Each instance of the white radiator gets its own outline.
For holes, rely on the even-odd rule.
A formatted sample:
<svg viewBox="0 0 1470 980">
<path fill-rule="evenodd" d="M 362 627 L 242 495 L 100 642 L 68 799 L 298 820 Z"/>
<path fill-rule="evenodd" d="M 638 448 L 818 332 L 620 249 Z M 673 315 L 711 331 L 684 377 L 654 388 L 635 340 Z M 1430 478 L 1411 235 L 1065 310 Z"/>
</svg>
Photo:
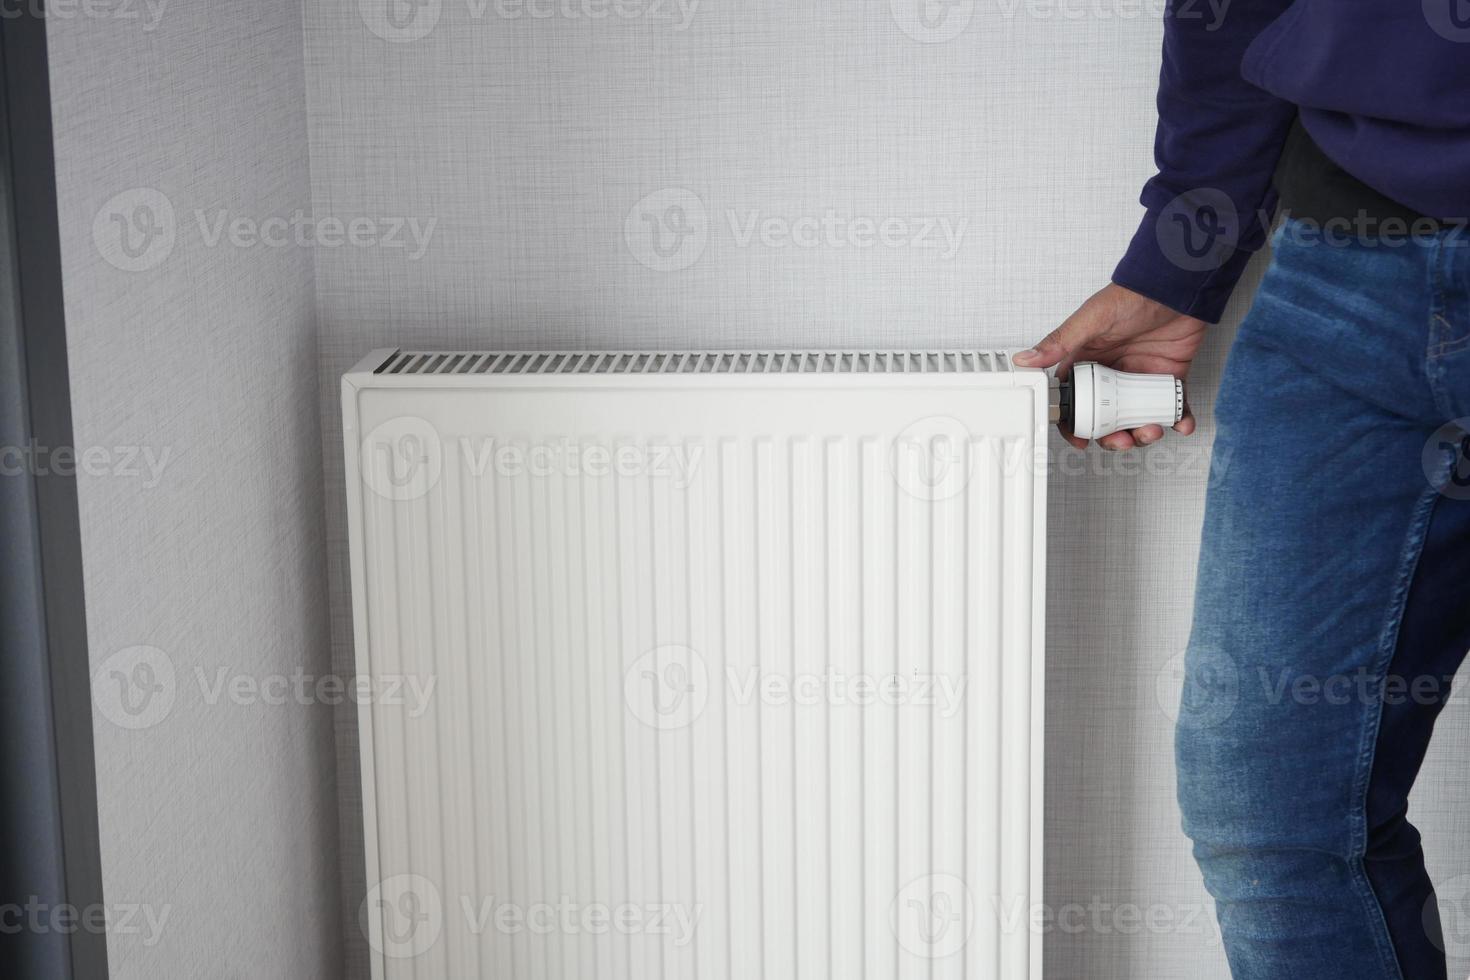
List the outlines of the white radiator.
<svg viewBox="0 0 1470 980">
<path fill-rule="evenodd" d="M 369 895 L 360 912 L 376 978 L 524 980 L 1040 980 L 1041 943 L 1031 915 L 1041 901 L 1044 514 L 1048 380 L 991 352 L 430 353 L 377 350 L 342 379 Z"/>
</svg>

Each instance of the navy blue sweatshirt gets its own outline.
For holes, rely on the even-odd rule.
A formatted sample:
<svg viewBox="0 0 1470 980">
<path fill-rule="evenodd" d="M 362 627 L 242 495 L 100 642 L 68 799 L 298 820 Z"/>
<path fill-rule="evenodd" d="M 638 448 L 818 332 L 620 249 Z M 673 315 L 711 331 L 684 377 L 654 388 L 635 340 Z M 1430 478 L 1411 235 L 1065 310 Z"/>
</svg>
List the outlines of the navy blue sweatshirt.
<svg viewBox="0 0 1470 980">
<path fill-rule="evenodd" d="M 1202 0 L 1169 0 L 1158 101 L 1159 122 L 1154 149 L 1159 173 L 1146 184 L 1140 199 L 1148 210 L 1112 280 L 1189 315 L 1216 322 L 1251 253 L 1263 246 L 1276 201 L 1271 178 L 1295 116 L 1326 155 L 1356 179 L 1414 212 L 1452 222 L 1470 217 L 1470 0 L 1231 0 L 1222 8 Z"/>
</svg>

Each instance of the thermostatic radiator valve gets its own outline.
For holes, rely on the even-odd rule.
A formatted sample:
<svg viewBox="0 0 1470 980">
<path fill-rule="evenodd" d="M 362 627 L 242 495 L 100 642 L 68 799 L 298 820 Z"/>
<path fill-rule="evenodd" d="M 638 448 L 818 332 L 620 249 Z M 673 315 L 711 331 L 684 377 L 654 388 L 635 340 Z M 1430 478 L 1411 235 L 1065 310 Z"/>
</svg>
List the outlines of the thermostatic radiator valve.
<svg viewBox="0 0 1470 980">
<path fill-rule="evenodd" d="M 1182 380 L 1166 375 L 1121 372 L 1090 361 L 1074 364 L 1070 376 L 1065 382 L 1052 378 L 1051 421 L 1070 422 L 1074 434 L 1083 439 L 1096 439 L 1121 430 L 1152 424 L 1169 427 L 1181 420 L 1184 410 L 1184 393 Z"/>
</svg>

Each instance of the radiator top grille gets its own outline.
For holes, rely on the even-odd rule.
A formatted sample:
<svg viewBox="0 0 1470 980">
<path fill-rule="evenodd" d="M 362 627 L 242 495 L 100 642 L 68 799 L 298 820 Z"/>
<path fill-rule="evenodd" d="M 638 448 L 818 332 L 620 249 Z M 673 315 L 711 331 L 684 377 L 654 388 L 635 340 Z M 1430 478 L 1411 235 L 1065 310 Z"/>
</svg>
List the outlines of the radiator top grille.
<svg viewBox="0 0 1470 980">
<path fill-rule="evenodd" d="M 1009 356 L 1003 351 L 981 350 L 834 350 L 692 351 L 419 351 L 398 350 L 373 371 L 377 374 L 412 376 L 443 375 L 613 375 L 646 374 L 683 375 L 720 374 L 895 374 L 926 373 L 947 374 L 1012 372 Z"/>
</svg>

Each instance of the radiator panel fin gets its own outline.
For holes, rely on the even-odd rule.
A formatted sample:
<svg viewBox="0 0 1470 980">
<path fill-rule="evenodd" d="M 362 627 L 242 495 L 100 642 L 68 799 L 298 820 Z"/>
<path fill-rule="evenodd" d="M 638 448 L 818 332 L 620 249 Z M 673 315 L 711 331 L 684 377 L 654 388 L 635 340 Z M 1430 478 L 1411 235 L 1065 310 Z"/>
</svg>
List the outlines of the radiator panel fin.
<svg viewBox="0 0 1470 980">
<path fill-rule="evenodd" d="M 376 696 L 362 708 L 371 894 L 363 912 L 378 978 L 491 977 L 501 980 L 862 980 L 1039 978 L 1039 940 L 1026 926 L 1039 886 L 1039 498 L 1045 475 L 1034 468 L 1044 388 L 873 395 L 857 386 L 849 392 L 762 391 L 757 400 L 641 392 L 472 390 L 439 401 L 408 389 L 365 389 L 353 395 L 353 562 L 360 666 Z M 569 372 L 747 370 L 752 355 L 455 354 L 437 364 L 409 351 L 387 360 L 385 370 Z M 578 445 L 585 465 L 533 471 L 538 447 Z M 796 365 L 792 373 L 884 361 L 850 351 Z M 918 354 L 905 370 L 969 364 L 965 352 Z M 641 466 L 592 471 L 589 452 Z M 766 354 L 760 372 L 793 362 Z"/>
<path fill-rule="evenodd" d="M 582 351 L 430 352 L 397 350 L 373 370 L 377 374 L 415 376 L 470 375 L 495 376 L 640 374 L 851 374 L 934 373 L 943 374 L 1007 372 L 1013 370 L 1006 352 L 985 350 L 707 351 Z"/>
</svg>

